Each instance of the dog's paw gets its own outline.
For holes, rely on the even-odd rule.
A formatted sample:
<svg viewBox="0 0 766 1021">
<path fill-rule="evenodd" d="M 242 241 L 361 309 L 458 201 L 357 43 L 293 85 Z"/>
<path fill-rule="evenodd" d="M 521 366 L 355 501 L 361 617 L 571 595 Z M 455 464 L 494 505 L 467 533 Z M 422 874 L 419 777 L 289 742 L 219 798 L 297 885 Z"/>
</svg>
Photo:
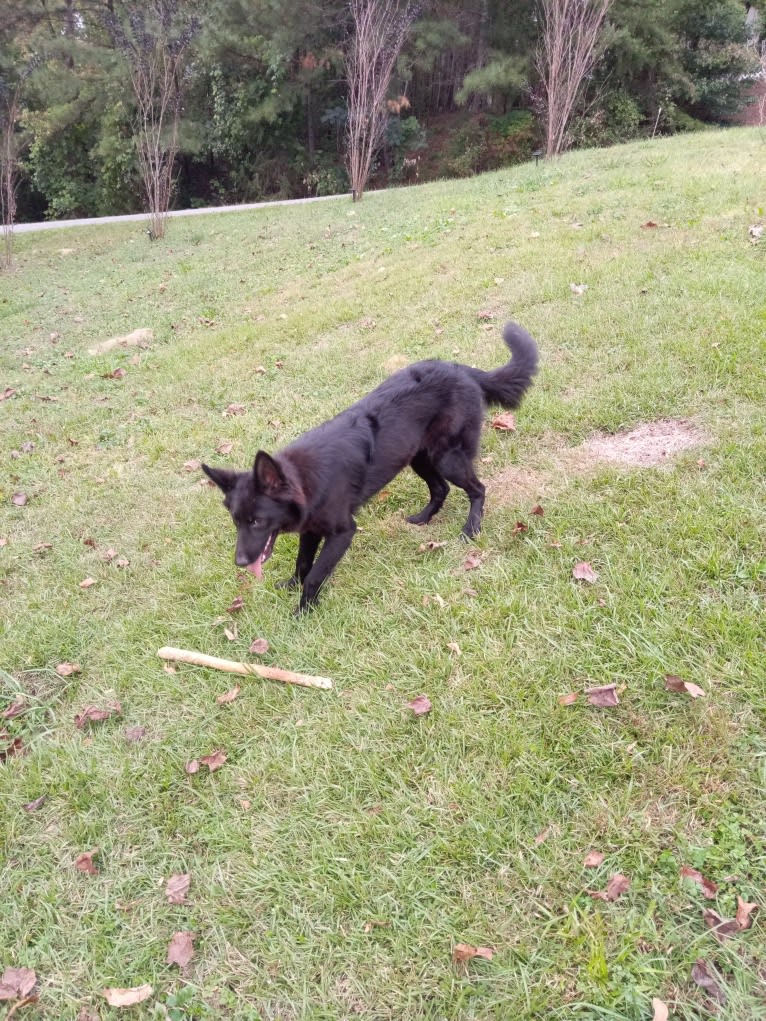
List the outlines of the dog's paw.
<svg viewBox="0 0 766 1021">
<path fill-rule="evenodd" d="M 299 583 L 299 579 L 294 575 L 290 577 L 277 582 L 275 586 L 278 589 L 287 589 L 287 590 L 295 588 Z"/>
</svg>

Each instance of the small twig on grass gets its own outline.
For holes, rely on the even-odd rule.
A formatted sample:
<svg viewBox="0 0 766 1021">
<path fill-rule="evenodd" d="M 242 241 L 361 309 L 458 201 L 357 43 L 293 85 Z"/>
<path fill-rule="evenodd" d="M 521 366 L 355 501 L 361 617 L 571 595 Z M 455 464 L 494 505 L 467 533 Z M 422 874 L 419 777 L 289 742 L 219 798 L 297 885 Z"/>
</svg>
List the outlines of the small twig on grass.
<svg viewBox="0 0 766 1021">
<path fill-rule="evenodd" d="M 251 663 L 227 660 L 197 652 L 170 647 L 164 647 L 158 650 L 158 656 L 163 659 L 208 667 L 216 670 L 243 675 L 255 675 L 268 679 L 309 687 L 324 689 L 330 689 L 334 686 L 331 679 L 319 676 L 306 675 L 278 668 Z"/>
</svg>

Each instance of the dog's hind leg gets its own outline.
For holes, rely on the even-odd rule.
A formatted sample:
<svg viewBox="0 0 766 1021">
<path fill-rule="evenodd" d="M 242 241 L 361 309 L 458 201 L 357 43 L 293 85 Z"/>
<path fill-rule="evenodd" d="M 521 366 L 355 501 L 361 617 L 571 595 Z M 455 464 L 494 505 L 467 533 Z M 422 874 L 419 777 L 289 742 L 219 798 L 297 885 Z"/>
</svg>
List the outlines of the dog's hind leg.
<svg viewBox="0 0 766 1021">
<path fill-rule="evenodd" d="M 277 588 L 293 588 L 304 581 L 312 566 L 322 537 L 314 533 L 304 533 L 300 535 L 298 551 L 294 573 L 290 578 L 278 583 Z"/>
<path fill-rule="evenodd" d="M 326 537 L 319 555 L 303 581 L 303 587 L 298 609 L 298 613 L 302 612 L 309 608 L 317 601 L 320 588 L 332 572 L 351 544 L 356 530 L 356 524 L 352 519 L 349 526 L 343 530 Z"/>
<path fill-rule="evenodd" d="M 410 466 L 427 484 L 430 495 L 430 502 L 418 513 L 407 517 L 407 522 L 418 525 L 423 525 L 429 522 L 442 506 L 449 491 L 449 486 L 443 477 L 436 469 L 427 454 L 423 451 L 419 451 L 412 460 Z"/>
<path fill-rule="evenodd" d="M 473 537 L 480 532 L 485 496 L 485 488 L 474 472 L 472 461 L 461 448 L 453 448 L 442 455 L 437 463 L 438 469 L 447 480 L 465 491 L 470 501 L 470 509 L 468 517 L 462 530 L 463 535 L 469 538 Z"/>
</svg>

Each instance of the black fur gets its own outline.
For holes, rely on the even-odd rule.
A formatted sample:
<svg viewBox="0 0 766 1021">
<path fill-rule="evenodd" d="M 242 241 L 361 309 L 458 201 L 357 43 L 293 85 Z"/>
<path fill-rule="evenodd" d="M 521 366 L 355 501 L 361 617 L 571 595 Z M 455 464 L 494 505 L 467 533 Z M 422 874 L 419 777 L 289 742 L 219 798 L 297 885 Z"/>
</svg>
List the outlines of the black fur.
<svg viewBox="0 0 766 1021">
<path fill-rule="evenodd" d="M 352 515 L 408 465 L 425 481 L 431 498 L 422 510 L 406 520 L 424 525 L 439 511 L 448 493 L 450 482 L 466 491 L 471 506 L 462 532 L 468 538 L 480 531 L 485 489 L 473 470 L 486 403 L 497 403 L 508 408 L 517 408 L 537 369 L 538 351 L 534 340 L 519 324 L 507 323 L 502 335 L 513 356 L 508 364 L 489 372 L 463 365 L 433 360 L 419 362 L 392 375 L 373 391 L 334 418 L 305 433 L 273 457 L 259 450 L 252 471 L 238 472 L 201 465 L 208 476 L 225 494 L 224 502 L 237 526 L 236 563 L 259 575 L 279 532 L 298 532 L 300 539 L 295 571 L 286 584 L 302 586 L 299 610 L 305 609 L 317 600 L 320 588 L 349 547 L 357 527 Z"/>
</svg>

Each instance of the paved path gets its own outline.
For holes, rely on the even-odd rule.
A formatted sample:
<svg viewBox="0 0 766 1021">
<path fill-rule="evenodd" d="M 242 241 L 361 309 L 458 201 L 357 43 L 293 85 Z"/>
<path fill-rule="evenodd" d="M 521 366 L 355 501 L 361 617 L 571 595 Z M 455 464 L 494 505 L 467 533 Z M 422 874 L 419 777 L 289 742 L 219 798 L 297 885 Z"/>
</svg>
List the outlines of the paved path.
<svg viewBox="0 0 766 1021">
<path fill-rule="evenodd" d="M 169 211 L 169 217 L 203 215 L 215 213 L 236 212 L 283 205 L 290 205 L 346 198 L 350 200 L 350 192 L 346 194 L 243 204 Z M 89 218 L 49 221 L 37 223 L 19 223 L 14 225 L 14 234 L 69 227 L 98 225 L 96 224 L 138 221 L 148 221 L 148 213 L 139 213 L 95 218 Z"/>
</svg>

